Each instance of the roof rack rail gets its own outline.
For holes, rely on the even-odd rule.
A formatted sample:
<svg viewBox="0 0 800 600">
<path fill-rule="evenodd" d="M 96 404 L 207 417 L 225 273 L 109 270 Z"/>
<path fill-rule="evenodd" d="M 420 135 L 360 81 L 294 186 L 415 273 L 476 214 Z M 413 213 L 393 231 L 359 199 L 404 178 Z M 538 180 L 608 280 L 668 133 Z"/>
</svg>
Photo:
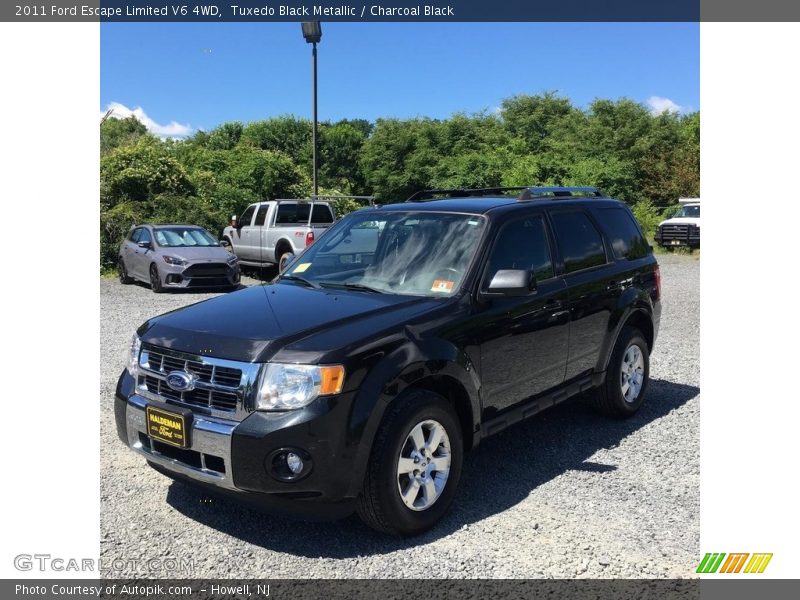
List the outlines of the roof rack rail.
<svg viewBox="0 0 800 600">
<path fill-rule="evenodd" d="M 466 188 L 444 189 L 433 189 L 421 190 L 411 195 L 405 202 L 423 202 L 448 198 L 473 198 L 498 195 L 510 192 L 521 192 L 518 197 L 518 201 L 523 201 L 546 198 L 579 197 L 605 197 L 600 188 L 588 186 L 550 186 L 544 187 L 516 186 L 514 187 Z"/>
<path fill-rule="evenodd" d="M 605 197 L 598 187 L 580 186 L 549 186 L 547 187 L 528 187 L 521 193 L 518 199 L 520 201 L 524 201 L 549 197 L 555 198 L 568 197 Z"/>
<path fill-rule="evenodd" d="M 464 198 L 496 195 L 508 192 L 518 192 L 529 188 L 522 186 L 515 187 L 505 187 L 471 188 L 439 189 L 430 189 L 417 191 L 409 197 L 405 202 L 421 202 L 444 198 Z"/>
</svg>

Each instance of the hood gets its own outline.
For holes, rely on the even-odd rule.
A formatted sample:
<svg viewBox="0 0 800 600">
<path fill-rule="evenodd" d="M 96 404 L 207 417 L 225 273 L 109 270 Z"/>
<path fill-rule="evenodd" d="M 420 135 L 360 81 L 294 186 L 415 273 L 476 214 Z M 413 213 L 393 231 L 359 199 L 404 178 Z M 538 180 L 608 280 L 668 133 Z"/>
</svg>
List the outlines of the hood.
<svg viewBox="0 0 800 600">
<path fill-rule="evenodd" d="M 317 290 L 292 283 L 278 283 L 252 287 L 198 303 L 149 320 L 139 330 L 143 342 L 191 353 L 249 362 L 264 362 L 285 346 L 343 326 L 354 334 L 359 323 L 364 323 L 364 336 L 373 332 L 377 321 L 384 327 L 405 322 L 410 316 L 441 304 L 441 299 L 404 296 L 325 288 Z"/>
<path fill-rule="evenodd" d="M 159 254 L 173 256 L 192 262 L 224 262 L 232 256 L 224 247 L 218 246 L 208 246 L 204 247 L 158 247 Z"/>
<path fill-rule="evenodd" d="M 700 226 L 700 217 L 675 217 L 673 218 L 667 219 L 658 224 L 660 226 L 666 224 L 690 224 Z"/>
</svg>

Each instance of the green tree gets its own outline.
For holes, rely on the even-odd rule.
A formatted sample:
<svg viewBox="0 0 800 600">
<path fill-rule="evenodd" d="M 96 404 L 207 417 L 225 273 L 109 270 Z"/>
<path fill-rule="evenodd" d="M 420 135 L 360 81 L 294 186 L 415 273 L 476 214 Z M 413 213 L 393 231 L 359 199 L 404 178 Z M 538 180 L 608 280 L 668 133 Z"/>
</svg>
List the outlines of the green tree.
<svg viewBox="0 0 800 600">
<path fill-rule="evenodd" d="M 231 150 L 238 144 L 242 135 L 244 127 L 241 122 L 229 122 L 221 125 L 212 130 L 209 134 L 205 145 L 209 148 L 215 150 Z"/>
<path fill-rule="evenodd" d="M 133 116 L 124 119 L 112 118 L 107 118 L 100 126 L 100 146 L 101 156 L 121 146 L 133 144 L 137 142 L 139 138 L 150 135 L 144 125 L 137 119 Z"/>
<path fill-rule="evenodd" d="M 129 201 L 145 201 L 158 194 L 188 195 L 194 193 L 194 187 L 183 166 L 169 151 L 163 143 L 153 137 L 142 137 L 134 145 L 122 146 L 112 151 L 101 159 L 101 186 L 100 191 L 101 207 L 111 207 L 120 202 Z"/>
<path fill-rule="evenodd" d="M 292 116 L 282 116 L 259 121 L 251 122 L 244 127 L 241 136 L 241 144 L 253 146 L 264 150 L 281 152 L 287 156 L 299 166 L 306 166 L 310 173 L 311 163 L 311 145 L 312 129 L 310 121 Z"/>
<path fill-rule="evenodd" d="M 363 175 L 359 167 L 359 159 L 362 149 L 367 137 L 363 129 L 346 121 L 342 121 L 332 125 L 325 124 L 319 131 L 320 135 L 319 151 L 320 157 L 320 182 L 323 186 L 336 188 L 348 193 L 364 196 L 366 187 Z"/>
</svg>

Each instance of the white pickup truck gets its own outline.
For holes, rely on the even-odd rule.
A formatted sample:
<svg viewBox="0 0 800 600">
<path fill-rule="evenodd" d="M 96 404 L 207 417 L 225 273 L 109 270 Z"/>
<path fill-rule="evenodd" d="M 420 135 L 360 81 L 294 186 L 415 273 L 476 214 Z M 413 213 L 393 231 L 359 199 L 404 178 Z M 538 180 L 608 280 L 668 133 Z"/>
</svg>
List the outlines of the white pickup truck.
<svg viewBox="0 0 800 600">
<path fill-rule="evenodd" d="M 655 238 L 656 243 L 664 247 L 681 247 L 700 248 L 700 198 L 679 198 L 681 207 L 672 217 L 661 222 L 656 229 Z"/>
<path fill-rule="evenodd" d="M 239 259 L 240 264 L 252 266 L 261 266 L 267 264 L 279 264 L 283 255 L 288 253 L 297 254 L 312 243 L 335 221 L 335 211 L 329 202 L 289 199 L 260 202 L 249 205 L 239 218 L 234 216 L 230 225 L 223 230 L 222 240 Z"/>
</svg>

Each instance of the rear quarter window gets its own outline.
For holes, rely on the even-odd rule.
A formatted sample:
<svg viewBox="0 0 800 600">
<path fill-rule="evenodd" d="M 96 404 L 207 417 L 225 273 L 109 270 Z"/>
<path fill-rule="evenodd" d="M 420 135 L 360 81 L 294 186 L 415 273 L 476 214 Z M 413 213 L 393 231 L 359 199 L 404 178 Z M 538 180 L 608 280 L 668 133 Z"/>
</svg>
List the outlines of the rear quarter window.
<svg viewBox="0 0 800 600">
<path fill-rule="evenodd" d="M 647 256 L 650 251 L 649 245 L 642 235 L 639 228 L 631 214 L 623 208 L 603 208 L 594 212 L 609 239 L 615 258 L 633 260 Z"/>
</svg>

